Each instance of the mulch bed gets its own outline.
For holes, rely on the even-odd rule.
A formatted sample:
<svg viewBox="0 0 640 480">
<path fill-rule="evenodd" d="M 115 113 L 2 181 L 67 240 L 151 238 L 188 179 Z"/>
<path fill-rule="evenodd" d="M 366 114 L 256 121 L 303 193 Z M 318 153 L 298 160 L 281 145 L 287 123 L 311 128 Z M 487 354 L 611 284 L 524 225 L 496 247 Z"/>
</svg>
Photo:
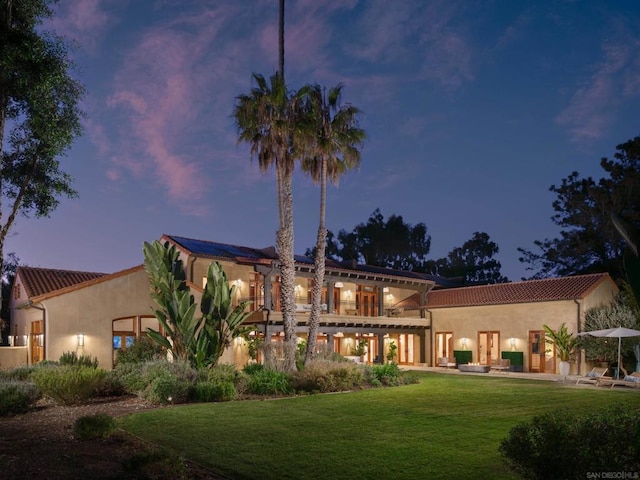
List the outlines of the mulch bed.
<svg viewBox="0 0 640 480">
<path fill-rule="evenodd" d="M 176 479 L 176 470 L 155 464 L 144 471 L 135 471 L 125 468 L 125 463 L 135 456 L 157 451 L 157 448 L 135 437 L 120 431 L 105 439 L 80 440 L 73 437 L 73 424 L 78 417 L 103 413 L 115 417 L 158 407 L 136 397 L 98 399 L 80 406 L 60 406 L 45 400 L 40 401 L 31 412 L 10 417 L 0 417 L 0 470 L 2 478 L 34 478 L 40 480 L 85 479 L 97 480 L 110 479 L 132 479 L 151 478 L 161 480 Z M 225 478 L 187 461 L 183 464 L 186 478 L 198 480 L 220 480 Z"/>
</svg>

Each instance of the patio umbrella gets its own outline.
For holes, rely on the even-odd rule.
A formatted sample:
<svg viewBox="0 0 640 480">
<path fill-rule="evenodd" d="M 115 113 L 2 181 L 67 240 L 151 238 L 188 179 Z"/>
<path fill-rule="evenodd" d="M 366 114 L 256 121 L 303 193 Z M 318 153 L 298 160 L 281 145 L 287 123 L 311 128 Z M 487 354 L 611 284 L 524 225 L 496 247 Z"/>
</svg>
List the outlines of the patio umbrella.
<svg viewBox="0 0 640 480">
<path fill-rule="evenodd" d="M 617 371 L 616 378 L 619 379 L 619 375 L 621 364 L 620 352 L 621 350 L 621 341 L 622 337 L 629 337 L 640 336 L 640 330 L 636 330 L 620 327 L 616 327 L 616 328 L 597 330 L 586 332 L 579 333 L 579 335 L 589 335 L 597 337 L 601 337 L 618 338 L 618 366 Z"/>
</svg>

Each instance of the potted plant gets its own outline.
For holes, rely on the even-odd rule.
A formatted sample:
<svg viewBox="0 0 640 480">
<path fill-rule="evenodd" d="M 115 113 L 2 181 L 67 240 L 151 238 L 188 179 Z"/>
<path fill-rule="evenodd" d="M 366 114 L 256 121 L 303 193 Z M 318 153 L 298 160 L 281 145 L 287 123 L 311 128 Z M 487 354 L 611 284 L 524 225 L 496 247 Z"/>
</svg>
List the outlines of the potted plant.
<svg viewBox="0 0 640 480">
<path fill-rule="evenodd" d="M 355 347 L 353 348 L 351 352 L 353 356 L 359 357 L 361 362 L 363 361 L 363 358 L 366 353 L 367 349 L 367 341 L 364 339 L 360 339 L 357 343 Z"/>
<path fill-rule="evenodd" d="M 389 363 L 392 363 L 397 354 L 397 348 L 398 348 L 394 341 L 393 340 L 389 342 L 388 346 L 388 350 L 386 356 L 387 359 Z"/>
<path fill-rule="evenodd" d="M 570 363 L 573 358 L 579 342 L 579 339 L 569 332 L 565 323 L 563 323 L 557 332 L 553 330 L 547 325 L 542 325 L 546 333 L 546 337 L 555 347 L 556 355 L 560 361 L 559 368 L 560 374 L 566 377 L 569 373 Z"/>
</svg>

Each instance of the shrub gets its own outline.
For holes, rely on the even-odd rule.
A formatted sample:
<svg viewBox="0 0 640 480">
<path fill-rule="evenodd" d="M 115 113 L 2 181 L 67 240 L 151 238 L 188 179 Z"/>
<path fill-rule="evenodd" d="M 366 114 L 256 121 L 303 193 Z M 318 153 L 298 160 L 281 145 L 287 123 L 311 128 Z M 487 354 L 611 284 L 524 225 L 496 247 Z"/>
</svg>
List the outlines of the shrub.
<svg viewBox="0 0 640 480">
<path fill-rule="evenodd" d="M 122 385 L 125 391 L 130 394 L 137 395 L 146 388 L 146 380 L 143 375 L 143 371 L 145 370 L 145 363 L 117 363 L 112 374 L 115 381 Z"/>
<path fill-rule="evenodd" d="M 364 384 L 365 378 L 362 368 L 358 365 L 352 362 L 333 362 L 325 360 L 313 360 L 306 365 L 302 371 L 297 374 L 295 382 L 296 389 L 308 392 L 330 392 L 351 390 L 360 387 Z"/>
<path fill-rule="evenodd" d="M 502 441 L 499 449 L 509 466 L 524 478 L 531 479 L 581 479 L 588 478 L 588 472 L 631 472 L 640 471 L 640 409 L 626 409 L 620 405 L 580 415 L 567 410 L 560 410 L 534 417 L 530 422 L 521 423 L 512 428 L 507 438 Z"/>
<path fill-rule="evenodd" d="M 234 383 L 228 381 L 214 382 L 205 381 L 203 382 L 199 382 L 192 388 L 191 399 L 196 402 L 221 402 L 234 400 L 238 394 Z"/>
<path fill-rule="evenodd" d="M 189 478 L 187 470 L 184 462 L 180 457 L 161 450 L 155 450 L 138 453 L 127 459 L 123 463 L 123 467 L 126 472 L 134 476 L 130 478 L 139 478 L 143 479 L 152 478 L 165 478 L 184 479 Z"/>
<path fill-rule="evenodd" d="M 116 365 L 115 374 L 116 379 L 122 384 L 127 392 L 138 396 L 154 403 L 164 404 L 169 403 L 182 403 L 187 401 L 190 386 L 196 383 L 198 372 L 185 362 L 170 362 L 166 360 L 155 360 L 142 363 L 124 363 Z"/>
<path fill-rule="evenodd" d="M 414 384 L 418 384 L 422 381 L 421 380 L 419 375 L 413 372 L 403 372 L 402 376 L 403 382 L 405 385 Z"/>
<path fill-rule="evenodd" d="M 222 382 L 229 382 L 234 383 L 238 375 L 238 372 L 234 364 L 217 364 L 219 365 L 214 365 L 201 371 L 201 376 L 203 380 L 215 383 Z"/>
<path fill-rule="evenodd" d="M 264 370 L 264 364 L 254 363 L 252 364 L 248 364 L 244 366 L 243 371 L 245 373 L 248 375 L 251 375 L 257 372 Z"/>
<path fill-rule="evenodd" d="M 0 371 L 0 380 L 5 381 L 25 381 L 29 379 L 32 373 L 36 370 L 37 366 L 22 366 L 24 367 L 19 367 L 9 370 Z"/>
<path fill-rule="evenodd" d="M 6 416 L 26 412 L 41 396 L 41 392 L 33 383 L 27 382 L 9 381 L 4 383 L 0 383 L 0 416 Z"/>
<path fill-rule="evenodd" d="M 101 397 L 120 396 L 125 395 L 127 392 L 119 376 L 115 370 L 107 371 L 100 384 L 96 392 L 96 395 Z"/>
<path fill-rule="evenodd" d="M 116 365 L 127 363 L 141 363 L 154 360 L 166 360 L 166 350 L 157 343 L 146 336 L 144 336 L 134 341 L 133 345 L 125 349 L 119 349 L 116 360 Z"/>
<path fill-rule="evenodd" d="M 389 364 L 376 365 L 367 368 L 368 375 L 370 384 L 373 378 L 377 380 L 383 385 L 390 386 L 396 386 L 404 384 L 403 373 L 397 364 L 393 363 L 387 363 Z"/>
<path fill-rule="evenodd" d="M 117 425 L 114 419 L 109 415 L 101 413 L 93 415 L 79 417 L 74 423 L 73 428 L 74 435 L 81 440 L 100 438 L 107 438 L 111 433 L 117 429 Z"/>
<path fill-rule="evenodd" d="M 55 368 L 41 368 L 33 372 L 32 377 L 35 384 L 40 388 L 43 393 L 51 398 L 58 403 L 65 405 L 71 405 L 81 403 L 94 396 L 106 372 L 101 369 L 96 369 L 91 367 L 69 366 L 63 366 Z"/>
<path fill-rule="evenodd" d="M 163 404 L 186 403 L 189 397 L 191 383 L 172 375 L 160 376 L 153 379 L 148 387 L 143 393 L 143 398 L 155 404 Z"/>
<path fill-rule="evenodd" d="M 247 391 L 253 394 L 262 395 L 275 395 L 292 393 L 291 381 L 288 374 L 274 370 L 267 369 L 263 369 L 250 375 L 247 382 Z"/>
<path fill-rule="evenodd" d="M 59 359 L 59 366 L 81 366 L 94 368 L 98 368 L 98 362 L 97 357 L 94 357 L 82 355 L 78 357 L 75 351 L 70 351 L 68 352 L 64 352 Z"/>
</svg>

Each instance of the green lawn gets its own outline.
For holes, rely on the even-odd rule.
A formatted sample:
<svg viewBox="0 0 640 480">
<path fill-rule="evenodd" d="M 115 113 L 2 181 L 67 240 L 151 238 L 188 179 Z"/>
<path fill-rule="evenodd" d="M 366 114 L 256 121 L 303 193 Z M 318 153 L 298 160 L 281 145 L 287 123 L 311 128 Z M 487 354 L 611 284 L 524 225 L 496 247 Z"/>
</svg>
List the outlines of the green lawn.
<svg viewBox="0 0 640 480">
<path fill-rule="evenodd" d="M 419 479 L 513 479 L 498 452 L 500 442 L 515 424 L 547 411 L 563 407 L 585 412 L 595 407 L 617 404 L 639 406 L 639 392 L 591 387 L 576 388 L 552 382 L 504 378 L 439 374 L 421 372 L 421 384 L 348 393 L 309 396 L 271 400 L 176 406 L 132 415 L 121 419 L 122 428 L 132 433 L 234 479 Z"/>
</svg>

